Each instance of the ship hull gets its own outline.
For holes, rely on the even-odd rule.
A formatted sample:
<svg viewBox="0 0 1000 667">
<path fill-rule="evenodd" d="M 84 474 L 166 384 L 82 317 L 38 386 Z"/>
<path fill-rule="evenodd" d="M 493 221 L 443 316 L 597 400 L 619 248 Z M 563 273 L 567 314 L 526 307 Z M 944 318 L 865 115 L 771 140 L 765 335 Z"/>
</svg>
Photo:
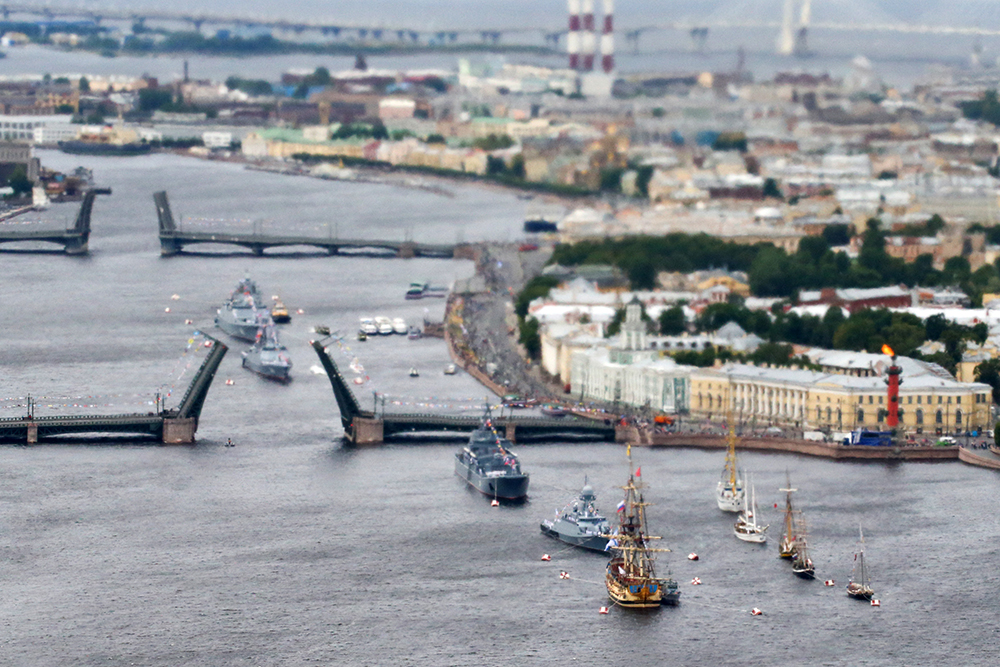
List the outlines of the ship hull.
<svg viewBox="0 0 1000 667">
<path fill-rule="evenodd" d="M 148 144 L 110 144 L 72 140 L 58 142 L 59 149 L 65 153 L 81 155 L 120 156 L 135 156 L 148 154 L 152 147 Z"/>
<path fill-rule="evenodd" d="M 870 588 L 855 584 L 850 584 L 846 587 L 848 596 L 855 599 L 870 601 L 874 595 L 874 591 Z"/>
<path fill-rule="evenodd" d="M 606 576 L 606 582 L 609 598 L 616 604 L 623 607 L 649 609 L 658 608 L 664 604 L 662 582 L 655 580 L 630 580 L 626 582 L 621 581 L 609 571 Z M 677 604 L 676 600 L 666 604 Z M 675 596 L 679 599 L 679 592 Z"/>
<path fill-rule="evenodd" d="M 544 522 L 540 524 L 541 533 L 570 545 L 594 552 L 607 553 L 606 549 L 609 539 L 596 535 L 576 535 L 560 531 L 557 525 L 553 522 L 548 524 Z"/>
<path fill-rule="evenodd" d="M 750 532 L 742 532 L 737 529 L 734 529 L 735 536 L 742 541 L 761 544 L 766 543 L 766 536 L 764 533 Z"/>
<path fill-rule="evenodd" d="M 520 500 L 527 497 L 529 476 L 524 474 L 489 477 L 480 474 L 460 460 L 456 458 L 455 471 L 456 476 L 462 479 L 469 485 L 483 494 L 492 498 L 508 500 Z"/>
<path fill-rule="evenodd" d="M 720 510 L 730 512 L 741 512 L 744 508 L 744 502 L 745 494 L 742 489 L 738 489 L 735 493 L 720 481 L 717 491 L 717 505 Z"/>
<path fill-rule="evenodd" d="M 257 333 L 259 326 L 256 321 L 244 323 L 233 321 L 227 317 L 227 312 L 220 311 L 219 315 L 215 319 L 215 323 L 222 331 L 235 338 L 249 342 L 255 342 Z"/>
<path fill-rule="evenodd" d="M 243 366 L 248 369 L 266 378 L 282 382 L 289 382 L 291 366 L 282 364 L 272 364 L 257 362 L 248 356 L 243 359 Z"/>
<path fill-rule="evenodd" d="M 807 569 L 797 569 L 793 567 L 793 573 L 797 576 L 804 579 L 815 579 L 815 571 L 813 568 Z"/>
</svg>

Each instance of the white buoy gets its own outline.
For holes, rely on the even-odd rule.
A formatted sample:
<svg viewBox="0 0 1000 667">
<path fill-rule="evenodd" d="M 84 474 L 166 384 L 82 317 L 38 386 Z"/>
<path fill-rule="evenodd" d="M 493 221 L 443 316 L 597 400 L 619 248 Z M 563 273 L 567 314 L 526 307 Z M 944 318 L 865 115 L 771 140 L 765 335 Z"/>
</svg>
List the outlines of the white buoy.
<svg viewBox="0 0 1000 667">
<path fill-rule="evenodd" d="M 764 613 L 760 609 L 755 607 L 750 611 L 751 615 L 758 616 L 762 615 Z"/>
<path fill-rule="evenodd" d="M 232 379 L 228 379 L 225 381 L 225 385 L 229 386 L 233 386 L 235 384 L 233 380 Z"/>
<path fill-rule="evenodd" d="M 825 586 L 830 587 L 834 586 L 835 585 L 835 581 L 831 579 L 829 579 L 824 582 Z"/>
<path fill-rule="evenodd" d="M 605 606 L 601 606 L 603 607 L 600 607 L 599 612 L 601 614 L 608 614 L 609 612 L 609 608 Z"/>
<path fill-rule="evenodd" d="M 297 312 L 297 314 L 302 315 L 304 314 L 304 310 L 302 309 L 298 309 Z"/>
<path fill-rule="evenodd" d="M 564 571 L 560 571 L 559 576 L 560 579 L 570 579 L 570 576 L 568 572 Z"/>
<path fill-rule="evenodd" d="M 500 505 L 499 501 L 498 500 L 494 498 L 491 502 L 491 506 L 494 507 L 496 507 Z"/>
<path fill-rule="evenodd" d="M 691 582 L 692 585 L 699 585 L 702 583 L 700 579 L 700 578 L 695 577 Z"/>
<path fill-rule="evenodd" d="M 173 294 L 170 299 L 175 301 L 180 299 L 180 296 L 177 294 Z"/>
<path fill-rule="evenodd" d="M 696 553 L 692 552 L 692 553 L 688 554 L 687 558 L 691 561 L 698 561 L 699 557 Z"/>
<path fill-rule="evenodd" d="M 166 307 L 164 312 L 166 313 L 170 313 L 171 311 L 172 310 L 168 307 Z"/>
<path fill-rule="evenodd" d="M 548 554 L 543 554 L 541 558 L 542 561 L 547 561 L 545 562 L 551 561 L 551 556 Z"/>
<path fill-rule="evenodd" d="M 190 325 L 193 324 L 193 320 L 189 319 L 185 319 L 185 323 L 186 325 Z"/>
<path fill-rule="evenodd" d="M 876 607 L 880 607 L 880 600 L 876 599 L 872 599 L 871 602 L 871 606 Z"/>
</svg>

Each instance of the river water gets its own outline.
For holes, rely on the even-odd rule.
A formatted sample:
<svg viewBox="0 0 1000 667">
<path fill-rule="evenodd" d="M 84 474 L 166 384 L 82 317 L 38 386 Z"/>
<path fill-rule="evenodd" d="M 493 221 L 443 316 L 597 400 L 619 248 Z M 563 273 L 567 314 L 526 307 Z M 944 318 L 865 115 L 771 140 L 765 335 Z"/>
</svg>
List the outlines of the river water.
<svg viewBox="0 0 1000 667">
<path fill-rule="evenodd" d="M 0 654 L 9 665 L 434 665 L 705 664 L 958 665 L 993 664 L 998 636 L 998 474 L 957 463 L 860 465 L 787 455 L 744 454 L 741 464 L 752 473 L 772 541 L 763 548 L 733 538 L 732 516 L 717 511 L 712 495 L 723 461 L 719 451 L 637 449 L 632 453 L 647 485 L 650 526 L 674 551 L 659 562 L 681 582 L 682 605 L 645 614 L 616 609 L 603 616 L 602 556 L 565 550 L 538 531 L 538 523 L 571 498 L 588 476 L 606 513 L 612 513 L 628 469 L 622 447 L 605 444 L 520 445 L 521 464 L 532 476 L 529 502 L 496 508 L 453 477 L 453 442 L 357 449 L 345 448 L 329 381 L 311 370 L 310 327 L 320 323 L 350 333 L 361 315 L 440 318 L 444 304 L 401 298 L 412 278 L 444 283 L 472 273 L 470 262 L 302 256 L 254 258 L 246 254 L 160 258 L 151 192 L 166 188 L 185 223 L 236 227 L 264 222 L 265 230 L 316 231 L 335 221 L 342 236 L 405 236 L 431 241 L 515 238 L 526 203 L 500 191 L 453 185 L 453 198 L 411 189 L 295 178 L 173 156 L 116 160 L 41 153 L 43 164 L 66 171 L 82 163 L 115 192 L 95 204 L 90 256 L 0 253 L 0 314 L 5 343 L 0 350 L 0 413 L 15 417 L 27 391 L 39 399 L 38 413 L 147 410 L 158 387 L 172 406 L 202 357 L 188 341 L 194 329 L 211 330 L 212 311 L 246 272 L 297 312 L 281 332 L 296 366 L 289 386 L 264 382 L 238 366 L 242 344 L 217 334 L 232 347 L 207 398 L 195 446 L 169 447 L 132 443 L 50 444 L 0 447 Z M 474 410 L 486 392 L 466 375 L 443 376 L 447 355 L 442 341 L 394 337 L 330 348 L 342 367 L 357 357 L 368 379 L 356 388 L 363 404 L 375 390 L 390 394 L 388 409 Z M 788 469 L 809 526 L 819 581 L 799 581 L 776 555 L 780 493 Z M 863 523 L 879 609 L 845 597 L 859 522 Z M 76 206 L 66 204 L 37 215 L 53 222 L 71 218 Z"/>
</svg>

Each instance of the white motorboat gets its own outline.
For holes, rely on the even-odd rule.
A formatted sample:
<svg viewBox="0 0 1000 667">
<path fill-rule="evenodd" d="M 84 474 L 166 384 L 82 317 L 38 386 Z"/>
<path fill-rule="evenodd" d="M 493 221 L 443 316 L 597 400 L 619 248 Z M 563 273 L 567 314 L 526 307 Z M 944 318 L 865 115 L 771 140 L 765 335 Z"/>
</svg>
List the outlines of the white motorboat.
<svg viewBox="0 0 1000 667">
<path fill-rule="evenodd" d="M 444 375 L 456 375 L 456 368 L 455 364 L 447 364 L 444 370 Z"/>
<path fill-rule="evenodd" d="M 741 512 L 737 521 L 734 526 L 734 533 L 738 539 L 745 541 L 762 544 L 766 542 L 766 537 L 765 532 L 768 527 L 767 525 L 760 526 L 757 520 L 758 511 L 757 509 L 753 487 L 751 487 L 751 497 L 750 501 Z"/>
<path fill-rule="evenodd" d="M 378 335 L 378 329 L 373 319 L 369 317 L 360 317 L 360 331 L 368 335 Z"/>
<path fill-rule="evenodd" d="M 393 332 L 393 326 L 392 322 L 388 317 L 380 316 L 376 316 L 374 319 L 375 326 L 379 335 L 391 335 Z"/>
<path fill-rule="evenodd" d="M 409 370 L 409 376 L 412 377 L 419 377 L 419 373 L 415 367 L 411 367 Z"/>
<path fill-rule="evenodd" d="M 408 331 L 408 326 L 406 322 L 403 318 L 398 317 L 392 319 L 392 326 L 394 334 L 406 335 Z"/>
<path fill-rule="evenodd" d="M 738 475 L 735 450 L 736 440 L 735 429 L 730 427 L 726 460 L 721 479 L 717 487 L 717 504 L 720 510 L 731 512 L 739 512 L 744 508 L 745 500 L 745 490 Z"/>
</svg>

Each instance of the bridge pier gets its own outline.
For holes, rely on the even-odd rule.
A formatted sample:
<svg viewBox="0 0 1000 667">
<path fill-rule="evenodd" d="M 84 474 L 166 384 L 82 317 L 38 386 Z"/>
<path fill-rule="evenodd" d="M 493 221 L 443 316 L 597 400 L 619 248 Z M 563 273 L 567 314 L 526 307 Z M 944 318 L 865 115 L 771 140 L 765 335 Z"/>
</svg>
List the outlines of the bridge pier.
<svg viewBox="0 0 1000 667">
<path fill-rule="evenodd" d="M 416 250 L 414 242 L 407 242 L 400 244 L 397 257 L 404 258 L 412 258 L 416 256 Z"/>
<path fill-rule="evenodd" d="M 505 435 L 506 439 L 513 443 L 517 442 L 516 441 L 516 423 L 507 423 L 505 429 Z"/>
<path fill-rule="evenodd" d="M 173 240 L 162 238 L 160 239 L 161 245 L 161 256 L 170 256 L 182 253 L 182 244 L 179 243 Z"/>
<path fill-rule="evenodd" d="M 197 420 L 194 418 L 164 418 L 163 422 L 162 439 L 163 444 L 193 444 L 195 437 L 195 433 L 197 426 Z"/>
<path fill-rule="evenodd" d="M 250 247 L 252 251 L 255 256 L 262 256 L 264 252 L 264 245 L 256 244 Z"/>
<path fill-rule="evenodd" d="M 454 247 L 453 257 L 456 259 L 466 259 L 475 261 L 477 258 L 477 246 L 470 244 L 459 244 Z"/>
<path fill-rule="evenodd" d="M 88 253 L 88 243 L 85 239 L 79 238 L 78 239 L 68 240 L 65 246 L 65 252 L 69 255 L 82 255 Z"/>
<path fill-rule="evenodd" d="M 384 426 L 382 420 L 377 418 L 368 418 L 356 416 L 352 423 L 353 433 L 350 439 L 352 443 L 356 445 L 373 444 L 382 444 L 384 437 Z"/>
<path fill-rule="evenodd" d="M 27 444 L 36 444 L 38 441 L 38 427 L 36 423 L 29 423 L 27 427 L 26 438 Z"/>
</svg>

